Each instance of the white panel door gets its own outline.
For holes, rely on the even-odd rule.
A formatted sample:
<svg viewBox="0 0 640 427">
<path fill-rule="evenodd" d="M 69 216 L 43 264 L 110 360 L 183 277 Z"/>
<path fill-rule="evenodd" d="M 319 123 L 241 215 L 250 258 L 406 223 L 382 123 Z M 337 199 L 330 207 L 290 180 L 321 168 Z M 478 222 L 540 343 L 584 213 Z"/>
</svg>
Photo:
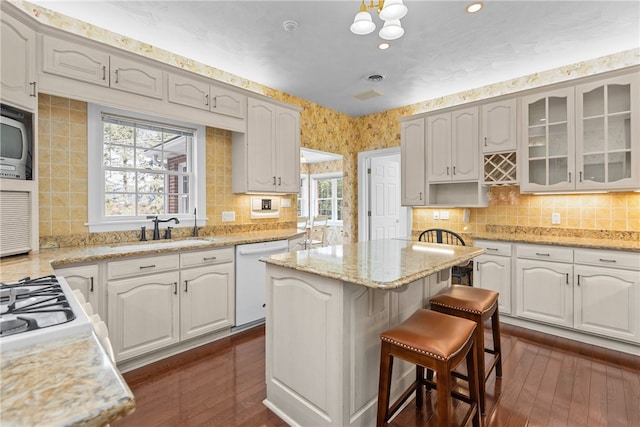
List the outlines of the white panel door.
<svg viewBox="0 0 640 427">
<path fill-rule="evenodd" d="M 370 190 L 372 194 L 370 198 L 371 203 L 370 210 L 371 214 L 370 221 L 371 232 L 370 234 L 371 240 L 391 238 L 398 237 L 400 233 L 401 218 L 400 211 L 400 164 L 396 156 L 375 157 L 371 159 L 371 172 L 370 177 L 371 181 Z"/>
<path fill-rule="evenodd" d="M 473 286 L 499 292 L 499 297 L 498 306 L 501 313 L 511 314 L 511 257 L 491 255 L 480 255 L 474 259 L 475 271 L 473 277 Z"/>
<path fill-rule="evenodd" d="M 457 181 L 476 180 L 479 176 L 479 163 L 478 124 L 478 108 L 474 107 L 457 111 L 451 112 L 451 179 Z"/>
</svg>

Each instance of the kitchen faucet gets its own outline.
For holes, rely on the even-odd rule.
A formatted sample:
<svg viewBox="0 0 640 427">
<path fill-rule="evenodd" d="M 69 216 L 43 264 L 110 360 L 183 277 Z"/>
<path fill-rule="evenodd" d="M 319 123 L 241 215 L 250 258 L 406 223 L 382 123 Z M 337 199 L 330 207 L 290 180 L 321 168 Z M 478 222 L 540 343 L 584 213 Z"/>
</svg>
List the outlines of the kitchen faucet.
<svg viewBox="0 0 640 427">
<path fill-rule="evenodd" d="M 173 217 L 165 220 L 161 220 L 156 216 L 147 216 L 147 219 L 151 219 L 154 224 L 153 236 L 153 240 L 160 240 L 159 223 L 164 222 L 176 221 L 175 222 L 175 224 L 179 224 L 180 222 L 177 218 Z M 171 234 L 167 234 L 168 237 Z"/>
</svg>

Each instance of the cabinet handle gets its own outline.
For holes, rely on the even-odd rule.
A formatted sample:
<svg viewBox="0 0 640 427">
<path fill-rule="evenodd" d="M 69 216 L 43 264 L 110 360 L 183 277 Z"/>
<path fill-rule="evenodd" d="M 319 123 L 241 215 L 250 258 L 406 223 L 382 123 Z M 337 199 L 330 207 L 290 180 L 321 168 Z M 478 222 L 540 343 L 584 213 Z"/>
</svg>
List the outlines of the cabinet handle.
<svg viewBox="0 0 640 427">
<path fill-rule="evenodd" d="M 419 200 L 422 200 L 422 192 L 420 192 L 419 195 Z"/>
<path fill-rule="evenodd" d="M 446 172 L 447 177 L 449 175 L 449 171 L 450 167 L 448 166 L 447 165 Z"/>
<path fill-rule="evenodd" d="M 614 259 L 606 259 L 600 258 L 599 260 L 600 262 L 611 263 L 616 263 L 616 260 Z"/>
<path fill-rule="evenodd" d="M 214 256 L 212 257 L 203 257 L 203 261 L 206 261 L 215 260 L 218 258 Z"/>
<path fill-rule="evenodd" d="M 155 265 L 148 265 L 144 266 L 140 266 L 139 268 L 142 270 L 143 269 L 154 268 L 157 266 Z"/>
<path fill-rule="evenodd" d="M 92 277 L 94 276 L 90 277 L 90 292 L 94 293 L 94 277 Z"/>
<path fill-rule="evenodd" d="M 106 66 L 102 66 L 102 75 L 103 73 L 102 79 L 103 81 L 106 80 Z"/>
<path fill-rule="evenodd" d="M 116 68 L 115 73 L 116 78 L 115 83 L 118 84 L 119 82 L 119 70 L 117 69 Z"/>
<path fill-rule="evenodd" d="M 186 280 L 184 281 L 185 285 L 184 292 L 188 292 L 188 281 Z"/>
<path fill-rule="evenodd" d="M 456 175 L 456 168 L 454 165 L 452 169 L 453 175 Z"/>
<path fill-rule="evenodd" d="M 209 94 L 205 94 L 205 106 L 207 106 L 208 108 L 209 104 Z"/>
<path fill-rule="evenodd" d="M 30 82 L 29 85 L 32 86 L 32 91 L 30 95 L 31 97 L 35 97 L 37 96 L 37 92 L 36 85 L 37 87 L 37 82 L 33 81 L 35 82 Z"/>
<path fill-rule="evenodd" d="M 273 184 L 275 187 L 276 183 L 276 176 L 273 176 Z"/>
<path fill-rule="evenodd" d="M 582 176 L 583 172 L 581 170 L 579 173 L 579 182 L 582 182 L 583 181 Z"/>
<path fill-rule="evenodd" d="M 571 173 L 570 171 L 568 174 L 568 179 L 569 177 L 568 182 L 570 183 L 572 182 Z"/>
<path fill-rule="evenodd" d="M 569 284 L 569 275 L 570 274 L 566 273 L 566 284 Z"/>
<path fill-rule="evenodd" d="M 213 103 L 212 108 L 217 108 L 217 97 L 213 97 Z"/>
<path fill-rule="evenodd" d="M 580 286 L 580 276 L 578 273 L 577 278 L 577 285 Z"/>
<path fill-rule="evenodd" d="M 540 253 L 536 252 L 536 255 L 539 256 L 550 256 L 550 254 L 548 253 Z"/>
<path fill-rule="evenodd" d="M 281 185 L 282 180 L 281 177 L 278 177 L 278 185 L 281 186 L 282 184 Z"/>
<path fill-rule="evenodd" d="M 174 295 L 177 295 L 178 291 L 178 283 L 176 282 L 174 282 Z"/>
</svg>

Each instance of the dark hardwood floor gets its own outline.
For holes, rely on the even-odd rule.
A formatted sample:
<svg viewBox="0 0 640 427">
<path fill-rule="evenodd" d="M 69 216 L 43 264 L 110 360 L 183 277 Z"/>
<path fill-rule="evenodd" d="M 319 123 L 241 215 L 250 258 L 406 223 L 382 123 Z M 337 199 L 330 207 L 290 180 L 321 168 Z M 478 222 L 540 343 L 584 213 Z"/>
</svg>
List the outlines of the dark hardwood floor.
<svg viewBox="0 0 640 427">
<path fill-rule="evenodd" d="M 484 426 L 640 426 L 640 357 L 502 324 L 503 378 L 496 380 L 493 373 L 487 384 L 487 411 L 484 417 Z M 261 403 L 266 394 L 264 379 L 264 326 L 253 329 L 128 373 L 124 375 L 136 398 L 136 412 L 124 419 L 113 422 L 111 426 L 242 426 L 255 427 L 287 426 Z M 428 393 L 421 411 L 417 411 L 413 401 L 389 424 L 395 427 L 418 426 L 437 426 L 435 397 Z M 463 412 L 463 403 L 458 403 L 459 413 Z"/>
</svg>

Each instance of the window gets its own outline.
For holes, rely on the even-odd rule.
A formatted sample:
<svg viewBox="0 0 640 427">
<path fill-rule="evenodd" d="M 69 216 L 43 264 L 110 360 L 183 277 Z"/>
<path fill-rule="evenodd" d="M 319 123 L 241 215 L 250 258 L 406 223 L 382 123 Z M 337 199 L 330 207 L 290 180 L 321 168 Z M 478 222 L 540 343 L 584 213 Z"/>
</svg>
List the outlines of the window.
<svg viewBox="0 0 640 427">
<path fill-rule="evenodd" d="M 329 219 L 329 223 L 335 225 L 342 225 L 343 217 L 343 180 L 342 175 L 328 174 L 330 175 L 316 175 L 312 176 L 312 204 L 314 208 L 314 215 L 326 215 Z"/>
<path fill-rule="evenodd" d="M 309 216 L 309 206 L 308 201 L 309 203 L 308 179 L 308 175 L 301 175 L 300 184 L 300 190 L 297 196 L 297 216 Z"/>
<path fill-rule="evenodd" d="M 195 159 L 204 157 L 204 153 L 198 154 L 198 138 L 203 138 L 204 129 L 191 125 L 90 105 L 89 112 L 89 152 L 89 171 L 90 179 L 89 224 L 91 231 L 102 231 L 137 228 L 139 222 L 148 223 L 147 215 L 174 216 L 188 221 L 193 219 L 193 211 L 197 208 L 203 208 L 204 193 L 198 190 L 204 186 L 198 183 L 204 180 L 204 173 L 199 180 L 198 171 L 204 171 L 204 161 L 199 168 Z"/>
</svg>

